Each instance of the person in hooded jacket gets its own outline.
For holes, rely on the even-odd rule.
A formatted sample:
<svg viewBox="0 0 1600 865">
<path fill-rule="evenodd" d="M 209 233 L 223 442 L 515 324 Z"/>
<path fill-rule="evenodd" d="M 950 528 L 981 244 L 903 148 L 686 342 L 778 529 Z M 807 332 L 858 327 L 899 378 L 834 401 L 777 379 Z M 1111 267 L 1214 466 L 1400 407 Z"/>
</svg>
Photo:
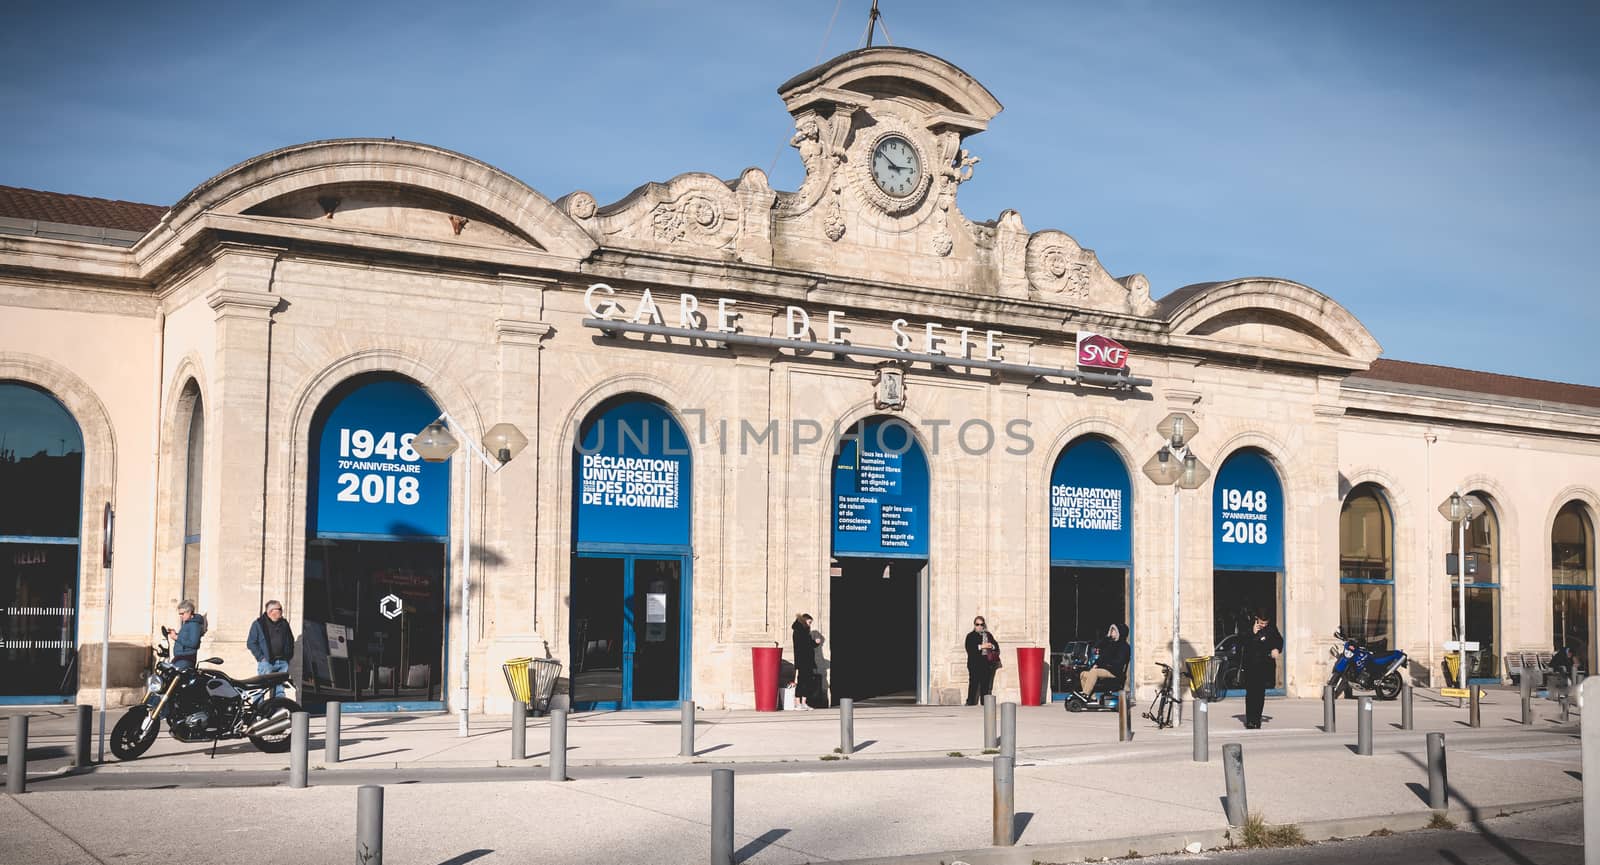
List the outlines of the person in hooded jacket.
<svg viewBox="0 0 1600 865">
<path fill-rule="evenodd" d="M 1095 647 L 1097 655 L 1094 665 L 1080 674 L 1081 694 L 1087 697 L 1091 695 L 1098 680 L 1108 678 L 1118 678 L 1125 675 L 1130 656 L 1128 640 L 1128 625 L 1121 623 L 1109 625 L 1104 637 L 1097 641 Z"/>
<path fill-rule="evenodd" d="M 184 599 L 177 607 L 179 625 L 172 643 L 172 655 L 173 665 L 180 669 L 192 669 L 195 665 L 201 640 L 206 630 L 204 619 L 196 614 L 194 602 Z"/>
<path fill-rule="evenodd" d="M 263 675 L 275 672 L 287 672 L 295 650 L 295 639 L 290 626 L 284 618 L 281 602 L 269 599 L 262 615 L 252 624 L 247 637 L 247 647 L 256 659 L 258 666 L 257 675 Z M 283 688 L 279 686 L 274 688 L 274 696 L 283 696 Z"/>
</svg>

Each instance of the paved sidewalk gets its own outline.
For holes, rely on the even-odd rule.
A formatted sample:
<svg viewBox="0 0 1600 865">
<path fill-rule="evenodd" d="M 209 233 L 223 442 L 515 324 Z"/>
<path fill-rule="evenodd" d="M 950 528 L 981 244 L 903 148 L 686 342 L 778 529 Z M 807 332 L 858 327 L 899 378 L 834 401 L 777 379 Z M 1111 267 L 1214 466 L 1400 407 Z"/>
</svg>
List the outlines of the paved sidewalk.
<svg viewBox="0 0 1600 865">
<path fill-rule="evenodd" d="M 1425 729 L 1447 731 L 1453 815 L 1458 820 L 1581 796 L 1580 755 L 1575 727 L 1552 724 L 1553 703 L 1531 729 L 1516 723 L 1516 695 L 1502 693 L 1483 707 L 1483 728 L 1464 727 L 1466 710 L 1418 697 L 1415 732 L 1397 731 L 1398 704 L 1377 705 L 1374 756 L 1354 755 L 1356 703 L 1340 701 L 1339 733 L 1321 733 L 1322 707 L 1318 701 L 1273 700 L 1266 729 L 1246 732 L 1234 718 L 1243 704 L 1230 700 L 1212 708 L 1210 762 L 1193 763 L 1189 730 L 1159 731 L 1137 718 L 1133 742 L 1116 741 L 1114 714 L 1070 715 L 1057 706 L 1018 709 L 1017 848 L 990 848 L 992 768 L 981 752 L 981 710 L 958 707 L 863 707 L 856 710 L 857 752 L 848 760 L 824 760 L 838 744 L 838 713 L 702 712 L 696 765 L 676 756 L 679 730 L 674 712 L 574 715 L 569 736 L 571 765 L 636 764 L 637 770 L 557 784 L 543 771 L 492 768 L 510 751 L 505 719 L 474 719 L 474 736 L 459 740 L 453 716 L 346 718 L 346 765 L 311 775 L 311 788 L 198 786 L 287 765 L 287 755 L 261 755 L 247 744 L 209 761 L 203 749 L 169 742 L 152 757 L 99 770 L 107 774 L 150 772 L 149 789 L 80 789 L 107 775 L 36 777 L 25 795 L 0 798 L 0 862 L 17 865 L 248 860 L 265 864 L 349 860 L 354 844 L 356 794 L 339 769 L 387 766 L 385 852 L 387 863 L 680 863 L 705 861 L 710 847 L 710 760 L 752 764 L 736 772 L 736 860 L 754 863 L 865 861 L 1004 863 L 1058 862 L 1222 844 L 1226 833 L 1220 748 L 1225 741 L 1244 744 L 1249 806 L 1275 823 L 1301 823 L 1314 835 L 1365 834 L 1377 828 L 1412 829 L 1426 820 Z M 424 769 L 471 765 L 511 780 L 500 783 L 429 783 Z M 151 832 L 152 813 L 187 814 L 206 821 L 206 833 Z M 34 743 L 42 752 L 70 744 L 69 720 L 39 720 Z M 528 733 L 531 752 L 543 752 L 544 720 Z M 797 761 L 792 765 L 752 765 L 773 758 Z"/>
</svg>

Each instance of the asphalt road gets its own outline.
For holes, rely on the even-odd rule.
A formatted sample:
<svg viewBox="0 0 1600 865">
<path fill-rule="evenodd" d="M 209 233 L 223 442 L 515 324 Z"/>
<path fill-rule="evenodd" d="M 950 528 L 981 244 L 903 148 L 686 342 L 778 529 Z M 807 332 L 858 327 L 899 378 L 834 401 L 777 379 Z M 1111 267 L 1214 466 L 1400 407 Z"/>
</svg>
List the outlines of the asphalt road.
<svg viewBox="0 0 1600 865">
<path fill-rule="evenodd" d="M 1342 865 L 1356 861 L 1365 865 L 1558 865 L 1583 865 L 1583 831 L 1581 802 L 1464 825 L 1455 830 L 1432 830 L 1317 844 L 1313 846 L 1266 850 L 1213 851 L 1199 854 L 1149 857 L 1139 861 L 1153 865 L 1180 863 L 1213 862 L 1222 865 Z"/>
</svg>

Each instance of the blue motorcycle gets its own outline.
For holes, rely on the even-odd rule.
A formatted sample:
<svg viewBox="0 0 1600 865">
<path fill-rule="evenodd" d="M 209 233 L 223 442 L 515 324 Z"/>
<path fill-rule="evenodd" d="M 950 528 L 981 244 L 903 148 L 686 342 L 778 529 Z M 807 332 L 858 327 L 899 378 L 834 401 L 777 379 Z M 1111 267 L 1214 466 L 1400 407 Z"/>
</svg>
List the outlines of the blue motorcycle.
<svg viewBox="0 0 1600 865">
<path fill-rule="evenodd" d="M 1409 660 L 1405 652 L 1396 650 L 1380 655 L 1374 653 L 1358 640 L 1346 637 L 1337 629 L 1333 634 L 1340 642 L 1330 649 L 1335 661 L 1328 681 L 1336 696 L 1340 693 L 1350 694 L 1353 687 L 1373 691 L 1379 700 L 1393 700 L 1399 695 L 1404 685 L 1400 670 L 1408 666 Z"/>
</svg>

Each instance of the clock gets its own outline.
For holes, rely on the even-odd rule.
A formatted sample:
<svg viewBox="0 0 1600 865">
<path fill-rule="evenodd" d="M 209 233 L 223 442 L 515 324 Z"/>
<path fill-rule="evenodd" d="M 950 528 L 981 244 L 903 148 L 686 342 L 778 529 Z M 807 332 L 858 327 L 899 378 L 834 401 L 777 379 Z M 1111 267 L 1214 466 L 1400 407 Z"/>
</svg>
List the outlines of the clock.
<svg viewBox="0 0 1600 865">
<path fill-rule="evenodd" d="M 878 140 L 872 150 L 871 163 L 871 176 L 878 188 L 891 198 L 902 199 L 918 191 L 922 184 L 922 170 L 918 153 L 909 140 L 897 134 L 890 134 Z"/>
</svg>

